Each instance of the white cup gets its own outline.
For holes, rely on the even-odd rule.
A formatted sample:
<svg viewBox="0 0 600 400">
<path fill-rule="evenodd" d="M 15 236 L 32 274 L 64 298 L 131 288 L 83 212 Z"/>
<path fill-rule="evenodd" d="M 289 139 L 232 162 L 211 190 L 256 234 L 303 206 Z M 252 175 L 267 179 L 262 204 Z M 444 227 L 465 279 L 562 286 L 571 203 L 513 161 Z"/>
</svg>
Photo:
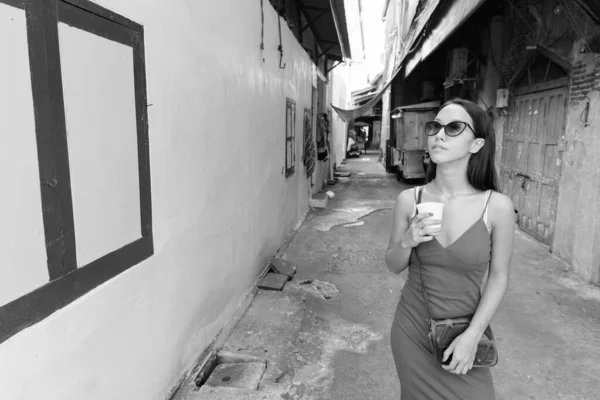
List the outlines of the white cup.
<svg viewBox="0 0 600 400">
<path fill-rule="evenodd" d="M 432 213 L 433 215 L 427 218 L 435 219 L 441 221 L 443 214 L 444 204 L 439 202 L 426 202 L 417 204 L 417 209 L 419 214 L 424 213 Z M 441 228 L 441 224 L 439 225 L 430 225 L 436 228 Z"/>
</svg>

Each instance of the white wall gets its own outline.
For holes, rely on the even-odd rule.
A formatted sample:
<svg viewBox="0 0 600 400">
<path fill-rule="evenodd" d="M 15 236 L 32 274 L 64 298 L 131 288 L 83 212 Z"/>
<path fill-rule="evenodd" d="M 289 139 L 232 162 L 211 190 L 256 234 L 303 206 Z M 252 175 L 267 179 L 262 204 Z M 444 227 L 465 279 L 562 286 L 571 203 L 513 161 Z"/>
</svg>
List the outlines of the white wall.
<svg viewBox="0 0 600 400">
<path fill-rule="evenodd" d="M 102 0 L 97 3 L 144 25 L 147 80 L 149 130 L 155 255 L 104 284 L 49 317 L 0 344 L 0 399 L 91 400 L 123 399 L 163 400 L 213 339 L 254 282 L 267 261 L 307 208 L 309 185 L 302 163 L 302 110 L 311 103 L 311 61 L 282 22 L 285 69 L 279 69 L 277 17 L 269 2 L 265 0 L 265 64 L 259 50 L 261 26 L 260 2 L 241 0 L 210 2 L 175 0 Z M 129 238 L 136 221 L 130 211 L 140 200 L 135 198 L 133 159 L 129 148 L 122 153 L 97 137 L 99 130 L 115 129 L 108 139 L 131 134 L 130 112 L 119 109 L 130 107 L 127 78 L 119 46 L 104 42 L 82 50 L 96 39 L 82 33 L 66 38 L 66 26 L 60 32 L 66 100 L 72 170 L 76 226 L 84 253 L 91 259 Z M 19 220 L 6 212 L 0 214 L 0 236 L 2 240 L 0 292 L 4 295 L 5 279 L 17 283 L 23 274 L 27 282 L 15 286 L 10 296 L 20 295 L 47 281 L 29 78 L 23 16 L 0 5 L 0 33 L 3 38 L 0 47 L 12 62 L 1 63 L 0 86 L 10 88 L 0 94 L 0 134 L 13 145 L 10 152 L 2 146 L 1 167 L 11 166 L 18 176 L 4 176 L 16 197 L 3 196 L 1 209 L 20 214 Z M 296 174 L 286 179 L 284 173 L 285 97 L 296 100 Z M 89 60 L 96 71 L 103 66 L 117 75 L 124 99 L 104 91 L 105 76 L 95 83 L 81 69 Z M 95 145 L 114 165 L 99 168 L 100 154 L 87 158 Z M 80 120 L 96 116 L 101 111 L 110 115 L 91 128 Z M 85 227 L 97 222 L 103 224 L 96 244 Z M 122 172 L 113 188 L 102 181 Z M 129 137 L 118 139 L 119 146 L 132 146 Z M 7 113 L 5 104 L 12 104 L 17 113 Z M 97 182 L 86 182 L 85 173 L 91 173 Z M 91 214 L 101 201 L 101 214 Z M 93 98 L 89 92 L 98 92 L 102 98 Z M 104 188 L 110 192 L 94 199 Z M 17 252 L 21 265 L 13 262 Z M 114 203 L 106 204 L 112 193 Z M 6 276 L 6 270 L 18 276 Z"/>
<path fill-rule="evenodd" d="M 70 168 L 78 267 L 82 267 L 103 256 L 141 238 L 141 226 L 134 83 L 133 58 L 132 48 L 59 22 L 59 34 L 62 76 L 68 149 Z"/>
<path fill-rule="evenodd" d="M 46 254 L 40 192 L 33 105 L 29 67 L 29 59 L 26 33 L 25 12 L 0 3 L 0 53 L 7 62 L 0 62 L 0 168 L 3 172 L 2 196 L 0 202 L 0 306 L 13 300 L 48 282 L 48 272 L 46 264 Z"/>
</svg>

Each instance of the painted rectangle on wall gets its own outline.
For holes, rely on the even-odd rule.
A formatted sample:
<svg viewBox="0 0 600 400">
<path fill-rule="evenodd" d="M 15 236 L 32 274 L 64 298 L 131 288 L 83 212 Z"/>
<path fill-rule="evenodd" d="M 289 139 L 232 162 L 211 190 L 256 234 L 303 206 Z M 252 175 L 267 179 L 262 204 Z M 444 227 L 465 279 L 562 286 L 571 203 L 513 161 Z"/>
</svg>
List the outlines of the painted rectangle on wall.
<svg viewBox="0 0 600 400">
<path fill-rule="evenodd" d="M 128 46 L 64 24 L 59 22 L 60 47 L 67 133 L 71 173 L 78 267 L 84 266 L 97 259 L 134 241 L 141 238 L 140 195 L 139 183 L 133 50 Z"/>
<path fill-rule="evenodd" d="M 34 116 L 25 15 L 24 10 L 0 3 L 0 53 L 4 62 L 0 62 L 0 169 L 3 173 L 2 181 L 2 207 L 0 211 L 0 307 L 48 282 L 44 229 L 40 196 L 40 187 Z"/>
</svg>

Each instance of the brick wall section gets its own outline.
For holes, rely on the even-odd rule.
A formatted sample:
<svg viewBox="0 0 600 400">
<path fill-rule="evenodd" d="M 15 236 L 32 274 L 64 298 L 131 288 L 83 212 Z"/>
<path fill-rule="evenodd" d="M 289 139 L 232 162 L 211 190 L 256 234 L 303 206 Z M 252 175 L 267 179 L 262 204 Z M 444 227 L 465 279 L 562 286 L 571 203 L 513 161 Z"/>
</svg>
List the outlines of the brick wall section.
<svg viewBox="0 0 600 400">
<path fill-rule="evenodd" d="M 596 54 L 595 59 L 595 70 L 596 74 L 595 78 L 595 83 L 594 90 L 596 91 L 600 91 L 600 54 Z"/>
<path fill-rule="evenodd" d="M 593 62 L 586 60 L 581 60 L 574 65 L 571 74 L 571 83 L 570 104 L 577 103 L 584 100 L 589 99 L 588 93 L 593 90 L 600 90 L 600 57 L 598 54 Z"/>
</svg>

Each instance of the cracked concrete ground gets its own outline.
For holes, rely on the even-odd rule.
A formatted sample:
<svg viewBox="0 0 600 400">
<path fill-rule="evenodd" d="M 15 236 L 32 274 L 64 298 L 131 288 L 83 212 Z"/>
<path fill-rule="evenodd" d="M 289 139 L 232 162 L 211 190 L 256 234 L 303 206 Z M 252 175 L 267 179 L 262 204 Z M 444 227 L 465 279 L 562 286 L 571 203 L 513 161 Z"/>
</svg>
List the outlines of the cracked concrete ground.
<svg viewBox="0 0 600 400">
<path fill-rule="evenodd" d="M 313 210 L 287 248 L 285 257 L 298 265 L 298 273 L 281 292 L 260 291 L 220 351 L 252 360 L 266 360 L 267 366 L 257 391 L 224 388 L 203 388 L 191 394 L 190 399 L 274 399 L 392 400 L 400 398 L 400 389 L 390 348 L 389 336 L 393 315 L 407 274 L 394 275 L 388 272 L 384 261 L 394 200 L 399 192 L 408 187 L 385 173 L 374 157 L 369 161 L 349 160 L 343 168 L 352 172 L 351 178 L 328 188 L 336 193 L 326 209 Z M 544 247 L 524 234 L 517 232 L 509 293 L 492 324 L 499 342 L 500 363 L 493 370 L 499 400 L 544 399 L 587 400 L 600 399 L 600 288 L 583 283 L 572 276 L 566 265 L 547 252 Z"/>
</svg>

